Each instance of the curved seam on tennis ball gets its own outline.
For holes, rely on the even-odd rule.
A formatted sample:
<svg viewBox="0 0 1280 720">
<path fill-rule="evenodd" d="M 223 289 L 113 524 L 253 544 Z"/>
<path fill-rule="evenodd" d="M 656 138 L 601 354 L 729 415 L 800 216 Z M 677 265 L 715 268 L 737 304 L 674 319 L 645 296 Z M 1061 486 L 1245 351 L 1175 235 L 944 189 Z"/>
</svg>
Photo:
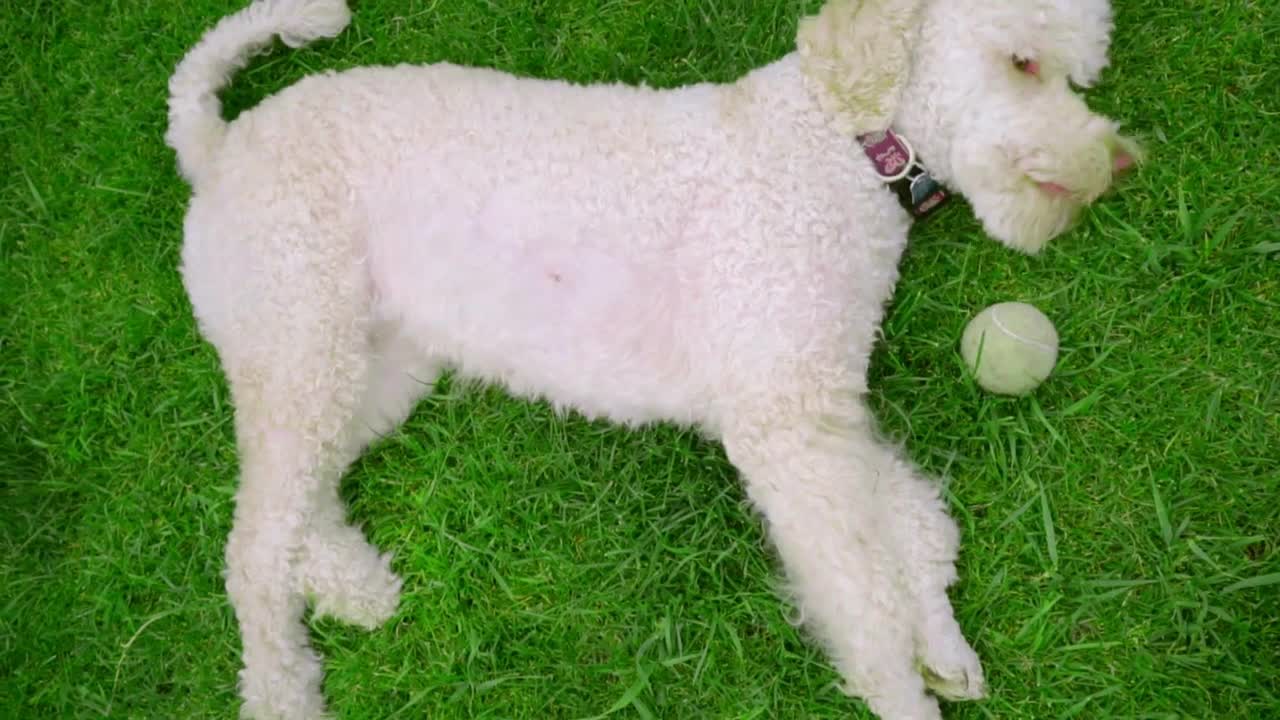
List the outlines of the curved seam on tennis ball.
<svg viewBox="0 0 1280 720">
<path fill-rule="evenodd" d="M 997 327 L 1009 336 L 1014 339 L 1027 344 L 1035 346 L 1047 352 L 1051 353 L 1056 351 L 1055 347 L 1039 341 L 1024 337 L 1012 331 L 1001 322 L 998 315 L 998 311 L 992 311 L 991 316 L 992 320 Z"/>
</svg>

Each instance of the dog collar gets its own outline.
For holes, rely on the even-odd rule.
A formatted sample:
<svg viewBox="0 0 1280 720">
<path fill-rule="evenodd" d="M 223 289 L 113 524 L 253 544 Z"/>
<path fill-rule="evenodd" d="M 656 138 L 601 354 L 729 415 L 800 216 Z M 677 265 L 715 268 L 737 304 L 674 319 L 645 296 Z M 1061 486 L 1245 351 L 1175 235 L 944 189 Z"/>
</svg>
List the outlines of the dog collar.
<svg viewBox="0 0 1280 720">
<path fill-rule="evenodd" d="M 894 191 L 903 207 L 916 218 L 925 218 L 949 201 L 950 194 L 928 171 L 919 161 L 912 146 L 903 138 L 889 129 L 884 131 L 862 135 L 858 139 L 864 151 L 872 162 L 877 175 Z"/>
</svg>

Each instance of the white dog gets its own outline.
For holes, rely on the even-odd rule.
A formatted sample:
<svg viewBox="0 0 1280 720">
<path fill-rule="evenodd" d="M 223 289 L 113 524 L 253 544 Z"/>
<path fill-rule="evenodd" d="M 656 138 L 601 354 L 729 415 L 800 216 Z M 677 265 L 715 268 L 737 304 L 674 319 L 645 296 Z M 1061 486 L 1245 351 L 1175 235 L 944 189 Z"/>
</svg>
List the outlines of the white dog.
<svg viewBox="0 0 1280 720">
<path fill-rule="evenodd" d="M 722 440 L 775 544 L 804 618 L 856 695 L 886 720 L 940 718 L 936 695 L 963 700 L 984 694 L 981 666 L 954 619 L 945 589 L 954 580 L 958 535 L 935 486 L 877 437 L 865 403 L 867 362 L 912 219 L 880 176 L 903 169 L 901 156 L 875 168 L 859 137 L 893 127 L 941 181 L 965 195 L 990 234 L 1017 250 L 1037 252 L 1136 159 L 1136 150 L 1114 123 L 1091 113 L 1069 86 L 1093 83 L 1106 62 L 1111 20 L 1107 0 L 833 0 L 799 27 L 799 50 L 734 82 L 664 91 L 618 85 L 584 87 L 454 66 L 367 68 L 309 77 L 227 124 L 215 95 L 236 69 L 278 35 L 293 46 L 337 34 L 350 20 L 344 0 L 260 0 L 210 30 L 179 65 L 171 83 L 169 142 L 195 192 L 185 224 L 182 274 L 203 334 L 217 349 L 233 395 L 242 474 L 227 552 L 227 588 L 243 634 L 243 715 L 259 719 L 324 717 L 320 659 L 308 646 L 304 607 L 371 628 L 393 615 L 401 585 L 385 557 L 345 520 L 338 479 L 365 446 L 401 423 L 442 368 L 505 385 L 513 392 L 626 424 L 671 421 L 699 427 Z"/>
</svg>

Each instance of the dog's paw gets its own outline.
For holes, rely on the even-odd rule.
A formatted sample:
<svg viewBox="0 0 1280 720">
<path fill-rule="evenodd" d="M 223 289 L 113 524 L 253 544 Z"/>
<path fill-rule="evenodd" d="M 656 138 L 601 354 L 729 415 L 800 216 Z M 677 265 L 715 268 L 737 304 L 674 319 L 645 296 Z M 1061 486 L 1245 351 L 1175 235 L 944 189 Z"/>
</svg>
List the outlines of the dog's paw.
<svg viewBox="0 0 1280 720">
<path fill-rule="evenodd" d="M 927 686 L 937 695 L 950 701 L 976 700 L 987 696 L 985 681 L 980 658 L 956 628 L 950 631 L 935 632 L 926 637 L 918 658 L 921 672 Z"/>
<path fill-rule="evenodd" d="M 398 608 L 403 581 L 390 568 L 390 555 L 377 556 L 371 563 L 363 563 L 361 567 L 346 567 L 341 585 L 336 588 L 332 584 L 327 592 L 314 594 L 314 614 L 321 617 L 329 617 L 370 630 L 374 629 L 390 619 Z"/>
<path fill-rule="evenodd" d="M 327 712 L 321 689 L 323 672 L 319 655 L 304 649 L 295 647 L 286 652 L 245 654 L 246 666 L 241 670 L 239 688 L 242 700 L 239 716 L 241 720 L 330 720 L 333 716 Z"/>
</svg>

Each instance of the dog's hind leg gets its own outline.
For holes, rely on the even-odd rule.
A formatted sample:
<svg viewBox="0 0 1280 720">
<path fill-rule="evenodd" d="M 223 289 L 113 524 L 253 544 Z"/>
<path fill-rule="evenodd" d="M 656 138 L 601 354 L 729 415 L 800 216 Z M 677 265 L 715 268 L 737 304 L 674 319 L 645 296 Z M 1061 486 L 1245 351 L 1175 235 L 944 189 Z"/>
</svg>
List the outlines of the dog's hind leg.
<svg viewBox="0 0 1280 720">
<path fill-rule="evenodd" d="M 296 225 L 285 225 L 277 234 L 261 228 L 244 238 L 190 237 L 185 278 L 204 331 L 219 351 L 235 405 L 235 425 L 241 464 L 233 524 L 226 546 L 226 588 L 241 629 L 244 668 L 241 673 L 242 716 L 259 720 L 314 720 L 325 716 L 320 658 L 310 647 L 303 619 L 305 600 L 299 569 L 309 525 L 333 491 L 352 456 L 348 434 L 365 387 L 368 361 L 367 281 L 349 239 L 307 223 L 307 238 L 299 238 Z"/>
<path fill-rule="evenodd" d="M 344 506 L 336 483 L 326 488 L 320 499 L 318 511 L 310 518 L 301 567 L 304 590 L 314 602 L 315 613 L 372 629 L 388 619 L 397 608 L 402 582 L 390 568 L 390 553 L 382 553 L 367 540 L 360 529 L 346 522 Z M 369 444 L 395 430 L 406 418 L 420 397 L 433 387 L 440 364 L 421 358 L 413 346 L 393 338 L 375 338 L 362 401 L 348 434 L 349 453 L 353 459 Z"/>
<path fill-rule="evenodd" d="M 310 719 L 324 717 L 324 703 L 321 693 L 322 670 L 319 656 L 311 649 L 302 619 L 306 603 L 297 578 L 296 558 L 301 554 L 308 508 L 324 483 L 336 482 L 337 466 L 331 454 L 302 427 L 266 421 L 268 414 L 237 410 L 242 468 L 233 527 L 226 546 L 228 594 L 240 625 L 244 667 L 239 678 L 244 705 L 241 716 L 258 720 Z"/>
<path fill-rule="evenodd" d="M 741 473 L 750 499 L 763 514 L 772 541 L 780 555 L 802 620 L 824 645 L 846 682 L 846 691 L 861 696 L 882 720 L 941 720 L 937 699 L 929 695 L 914 662 L 913 603 L 895 568 L 898 557 L 875 502 L 877 478 L 868 472 L 863 454 L 870 440 L 869 419 L 825 415 L 823 407 L 850 406 L 844 401 L 827 402 L 820 398 L 782 398 L 737 411 L 723 438 L 730 459 Z"/>
</svg>

